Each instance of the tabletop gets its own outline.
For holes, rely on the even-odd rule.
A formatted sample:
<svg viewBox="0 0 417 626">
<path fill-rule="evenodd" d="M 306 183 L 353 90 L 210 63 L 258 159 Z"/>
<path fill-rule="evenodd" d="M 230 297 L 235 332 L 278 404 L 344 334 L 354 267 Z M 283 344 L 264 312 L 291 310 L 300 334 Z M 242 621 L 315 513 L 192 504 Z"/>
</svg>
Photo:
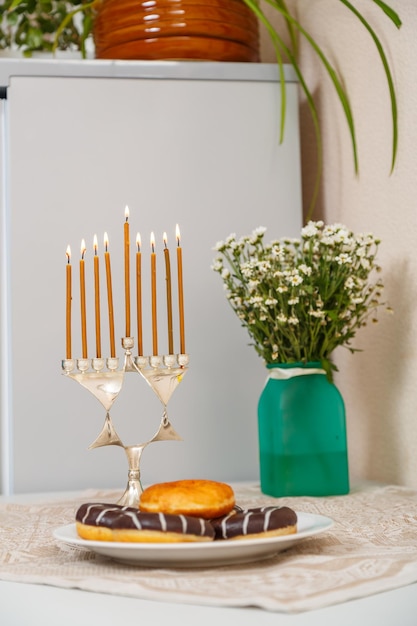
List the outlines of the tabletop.
<svg viewBox="0 0 417 626">
<path fill-rule="evenodd" d="M 238 619 L 243 626 L 257 621 L 261 625 L 312 626 L 337 620 L 338 626 L 355 622 L 372 624 L 414 626 L 417 610 L 417 493 L 405 488 L 383 486 L 362 489 L 343 497 L 286 499 L 296 510 L 310 512 L 318 511 L 333 518 L 335 524 L 328 532 L 307 539 L 281 553 L 261 562 L 208 568 L 184 569 L 133 567 L 101 560 L 99 556 L 67 550 L 53 539 L 52 531 L 58 522 L 72 521 L 73 512 L 80 502 L 106 500 L 112 502 L 116 494 L 90 491 L 73 494 L 34 494 L 0 498 L 0 619 L 5 626 L 25 626 L 39 623 L 59 625 L 99 623 L 103 626 L 113 624 L 115 615 L 120 619 L 144 618 L 169 620 L 174 625 L 205 619 Z M 235 489 L 238 502 L 253 504 L 272 500 L 263 496 L 256 485 L 237 485 Z M 358 527 L 345 512 L 352 508 L 360 522 Z M 366 510 L 370 515 L 370 526 L 364 520 Z"/>
</svg>

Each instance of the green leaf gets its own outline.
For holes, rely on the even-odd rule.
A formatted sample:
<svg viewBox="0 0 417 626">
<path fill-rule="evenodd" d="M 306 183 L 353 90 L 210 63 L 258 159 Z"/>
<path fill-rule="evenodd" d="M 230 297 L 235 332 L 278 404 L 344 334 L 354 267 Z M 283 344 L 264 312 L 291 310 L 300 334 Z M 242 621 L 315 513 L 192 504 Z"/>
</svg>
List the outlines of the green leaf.
<svg viewBox="0 0 417 626">
<path fill-rule="evenodd" d="M 352 144 L 355 172 L 358 173 L 358 161 L 356 137 L 353 116 L 347 94 L 341 83 L 335 70 L 330 63 L 317 43 L 305 29 L 301 25 L 299 22 L 288 13 L 274 4 L 273 0 L 265 0 L 269 4 L 275 7 L 284 17 L 290 21 L 309 43 L 320 59 L 331 79 L 343 108 L 345 116 L 348 126 L 351 138 Z"/>
<path fill-rule="evenodd" d="M 291 48 L 295 57 L 297 57 L 298 51 L 298 44 L 295 29 L 292 24 L 289 20 L 285 19 L 287 29 L 289 33 L 291 44 Z M 288 9 L 284 0 L 275 0 L 276 5 L 288 13 Z"/>
<path fill-rule="evenodd" d="M 19 17 L 17 13 L 11 13 L 7 15 L 7 23 L 12 26 L 16 25 L 19 19 Z"/>
<path fill-rule="evenodd" d="M 384 2 L 381 0 L 373 0 L 373 2 L 379 6 L 384 12 L 393 22 L 396 26 L 397 28 L 401 28 L 402 22 L 398 14 L 389 6 Z"/>
<path fill-rule="evenodd" d="M 9 8 L 9 11 L 13 11 L 15 8 L 23 2 L 23 0 L 13 0 Z"/>
<path fill-rule="evenodd" d="M 317 149 L 317 169 L 313 191 L 309 206 L 306 213 L 306 219 L 307 223 L 311 219 L 317 199 L 319 191 L 323 167 L 323 157 L 321 133 L 317 109 L 312 95 L 307 85 L 297 62 L 291 51 L 284 46 L 284 50 L 287 56 L 290 60 L 295 71 L 303 91 L 307 100 L 312 120 L 315 133 Z"/>
<path fill-rule="evenodd" d="M 79 6 L 79 7 L 68 13 L 57 29 L 52 47 L 52 51 L 55 52 L 58 47 L 59 38 L 65 29 L 71 22 L 74 16 L 81 12 L 84 12 L 95 7 L 102 0 L 93 0 Z M 84 58 L 86 57 L 85 47 L 82 42 L 81 50 Z"/>
<path fill-rule="evenodd" d="M 320 128 L 317 110 L 314 100 L 301 71 L 294 54 L 285 44 L 257 4 L 251 0 L 244 0 L 245 3 L 255 12 L 259 19 L 266 27 L 273 43 L 280 71 L 280 81 L 282 98 L 285 98 L 285 77 L 283 69 L 283 65 L 281 49 L 287 57 L 294 69 L 302 89 L 306 97 L 312 118 L 316 138 L 317 150 L 317 170 L 313 192 L 307 212 L 307 221 L 311 218 L 317 199 L 321 180 L 323 159 L 322 156 L 322 145 Z M 284 130 L 285 116 L 285 100 L 283 100 L 281 112 L 281 126 L 280 139 L 282 143 Z M 282 11 L 282 7 L 276 7 L 278 11 Z"/>
<path fill-rule="evenodd" d="M 284 136 L 286 113 L 286 86 L 283 59 L 280 50 L 283 44 L 282 40 L 274 28 L 258 5 L 257 0 L 243 0 L 245 3 L 254 13 L 267 29 L 273 43 L 279 71 L 281 94 L 281 102 L 280 135 L 280 143 L 283 143 Z"/>
<path fill-rule="evenodd" d="M 392 154 L 391 173 L 393 170 L 395 165 L 398 143 L 398 113 L 396 97 L 394 85 L 388 62 L 381 43 L 373 29 L 367 21 L 348 0 L 340 0 L 344 5 L 352 11 L 369 32 L 376 46 L 382 62 L 387 80 L 390 95 L 392 116 L 393 133 Z"/>
<path fill-rule="evenodd" d="M 39 48 L 41 46 L 43 37 L 42 31 L 38 28 L 29 28 L 27 35 L 26 42 L 28 48 L 33 49 Z"/>
</svg>

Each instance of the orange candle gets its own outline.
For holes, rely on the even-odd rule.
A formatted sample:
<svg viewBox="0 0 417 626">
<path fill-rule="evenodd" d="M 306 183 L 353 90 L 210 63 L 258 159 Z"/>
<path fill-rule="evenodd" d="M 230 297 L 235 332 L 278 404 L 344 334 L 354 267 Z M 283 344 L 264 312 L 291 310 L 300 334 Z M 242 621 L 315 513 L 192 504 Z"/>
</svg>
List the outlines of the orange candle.
<svg viewBox="0 0 417 626">
<path fill-rule="evenodd" d="M 180 353 L 185 355 L 185 342 L 184 319 L 184 312 L 183 289 L 183 280 L 182 257 L 182 249 L 180 243 L 180 232 L 178 224 L 176 226 L 177 250 L 177 260 L 178 282 L 178 292 L 179 314 L 180 338 Z"/>
<path fill-rule="evenodd" d="M 94 249 L 94 275 L 95 297 L 95 313 L 96 335 L 96 357 L 101 359 L 101 339 L 100 316 L 100 297 L 99 274 L 99 268 L 98 245 L 97 237 L 98 236 L 94 235 L 94 241 L 93 245 Z"/>
<path fill-rule="evenodd" d="M 85 266 L 84 257 L 86 250 L 84 238 L 81 243 L 80 275 L 80 292 L 81 314 L 81 321 L 82 343 L 82 356 L 84 359 L 88 358 L 87 345 L 87 335 L 86 312 L 86 305 L 85 282 Z"/>
<path fill-rule="evenodd" d="M 164 246 L 164 250 L 166 273 L 166 287 L 167 309 L 168 340 L 168 354 L 174 354 L 173 343 L 173 334 L 172 311 L 172 304 L 171 283 L 171 279 L 170 258 L 169 251 L 167 245 L 167 236 L 165 232 L 163 236 Z"/>
<path fill-rule="evenodd" d="M 138 355 L 141 356 L 143 355 L 142 326 L 142 291 L 141 268 L 141 240 L 140 235 L 141 234 L 137 233 L 136 240 L 137 251 L 136 256 L 136 285 L 137 307 L 137 325 L 138 347 Z"/>
<path fill-rule="evenodd" d="M 129 215 L 129 210 L 126 205 L 125 212 L 124 235 L 124 259 L 125 281 L 125 317 L 126 321 L 125 334 L 126 337 L 130 337 L 130 264 L 129 260 L 130 254 L 130 244 L 129 221 L 128 223 Z"/>
<path fill-rule="evenodd" d="M 113 298 L 112 293 L 112 280 L 111 273 L 110 254 L 108 250 L 109 244 L 109 240 L 106 232 L 104 235 L 104 243 L 105 251 L 104 255 L 105 259 L 106 275 L 107 290 L 108 304 L 109 327 L 110 341 L 110 352 L 111 358 L 115 358 L 116 354 L 115 349 L 114 324 Z"/>
<path fill-rule="evenodd" d="M 72 277 L 71 256 L 71 252 L 69 244 L 66 251 L 67 262 L 66 269 L 66 358 L 71 359 L 72 350 L 71 349 L 71 312 L 72 290 Z"/>
<path fill-rule="evenodd" d="M 157 324 L 157 304 L 156 281 L 156 264 L 155 243 L 155 239 L 153 231 L 150 238 L 151 240 L 151 288 L 152 310 L 152 334 L 153 354 L 154 356 L 158 355 L 158 347 Z"/>
</svg>

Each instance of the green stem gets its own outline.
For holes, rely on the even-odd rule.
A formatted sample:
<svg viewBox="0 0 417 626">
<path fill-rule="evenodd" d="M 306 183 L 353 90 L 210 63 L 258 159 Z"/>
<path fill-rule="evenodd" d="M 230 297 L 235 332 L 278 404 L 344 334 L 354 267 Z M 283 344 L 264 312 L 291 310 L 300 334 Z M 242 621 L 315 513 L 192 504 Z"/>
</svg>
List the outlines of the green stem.
<svg viewBox="0 0 417 626">
<path fill-rule="evenodd" d="M 68 13 L 59 26 L 56 31 L 52 48 L 52 52 L 55 53 L 59 43 L 59 37 L 66 27 L 72 20 L 75 15 L 81 12 L 91 9 L 102 0 L 93 0 L 90 2 L 79 6 L 79 7 Z M 82 57 L 85 58 L 86 56 L 85 43 L 85 36 L 83 35 L 81 39 L 81 47 Z M 22 0 L 14 0 L 18 3 Z"/>
</svg>

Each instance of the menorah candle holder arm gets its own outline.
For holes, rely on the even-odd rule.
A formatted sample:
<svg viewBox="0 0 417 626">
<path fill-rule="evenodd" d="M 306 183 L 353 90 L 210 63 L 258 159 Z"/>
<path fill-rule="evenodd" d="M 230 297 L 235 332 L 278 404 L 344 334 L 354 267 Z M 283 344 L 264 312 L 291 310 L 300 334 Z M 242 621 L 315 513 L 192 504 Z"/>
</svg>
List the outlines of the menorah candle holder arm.
<svg viewBox="0 0 417 626">
<path fill-rule="evenodd" d="M 99 435 L 89 447 L 89 449 L 111 445 L 116 445 L 124 448 L 128 463 L 128 480 L 126 488 L 118 503 L 127 506 L 138 506 L 140 495 L 142 491 L 140 464 L 143 450 L 151 443 L 159 441 L 178 441 L 182 439 L 172 426 L 168 418 L 167 405 L 172 395 L 188 370 L 189 354 L 140 356 L 132 357 L 134 342 L 132 337 L 126 337 L 121 340 L 125 352 L 123 366 L 119 369 L 119 358 L 67 359 L 62 361 L 63 374 L 79 383 L 97 398 L 106 411 L 105 422 Z M 148 383 L 163 405 L 163 411 L 158 430 L 147 442 L 133 445 L 125 445 L 119 436 L 113 424 L 109 411 L 122 389 L 125 373 L 137 373 Z"/>
</svg>

